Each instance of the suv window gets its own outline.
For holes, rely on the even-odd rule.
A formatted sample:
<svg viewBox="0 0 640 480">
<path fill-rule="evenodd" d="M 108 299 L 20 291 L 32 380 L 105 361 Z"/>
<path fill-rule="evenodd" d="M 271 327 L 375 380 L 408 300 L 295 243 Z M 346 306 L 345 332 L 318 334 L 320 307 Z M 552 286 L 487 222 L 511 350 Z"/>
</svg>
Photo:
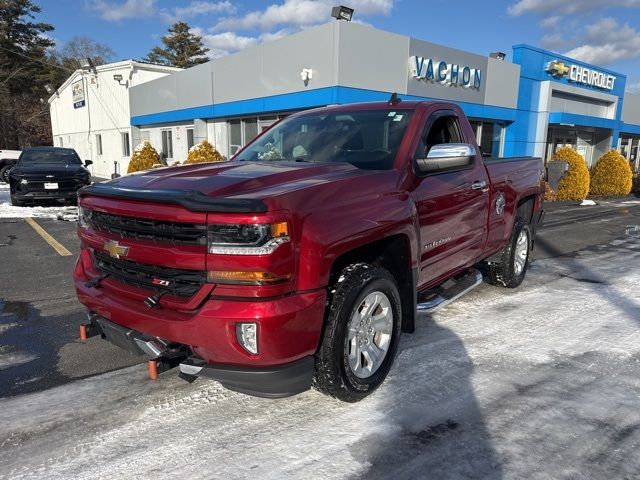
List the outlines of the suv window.
<svg viewBox="0 0 640 480">
<path fill-rule="evenodd" d="M 460 143 L 464 142 L 458 120 L 454 115 L 442 115 L 430 125 L 427 125 L 417 149 L 416 154 L 416 158 L 423 158 L 435 144 Z"/>
</svg>

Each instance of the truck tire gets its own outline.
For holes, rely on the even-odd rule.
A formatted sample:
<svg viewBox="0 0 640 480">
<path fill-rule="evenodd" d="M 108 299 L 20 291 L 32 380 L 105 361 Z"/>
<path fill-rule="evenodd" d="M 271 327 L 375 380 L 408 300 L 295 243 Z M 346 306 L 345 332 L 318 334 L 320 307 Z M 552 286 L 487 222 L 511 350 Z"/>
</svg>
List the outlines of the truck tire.
<svg viewBox="0 0 640 480">
<path fill-rule="evenodd" d="M 514 288 L 518 287 L 524 279 L 529 264 L 532 238 L 530 226 L 521 219 L 517 218 L 514 225 L 513 231 L 508 243 L 503 249 L 500 261 L 496 262 L 491 262 L 487 264 L 488 282 L 493 285 Z"/>
<path fill-rule="evenodd" d="M 341 273 L 340 279 L 330 288 L 331 293 L 327 313 L 327 317 L 322 340 L 315 358 L 315 376 L 312 385 L 321 392 L 346 402 L 356 402 L 370 394 L 384 381 L 396 355 L 401 331 L 401 303 L 397 285 L 392 275 L 385 269 L 362 263 L 347 266 Z"/>
<path fill-rule="evenodd" d="M 14 166 L 11 164 L 4 166 L 0 168 L 0 182 L 5 183 L 9 183 L 9 179 L 8 176 L 9 170 Z"/>
</svg>

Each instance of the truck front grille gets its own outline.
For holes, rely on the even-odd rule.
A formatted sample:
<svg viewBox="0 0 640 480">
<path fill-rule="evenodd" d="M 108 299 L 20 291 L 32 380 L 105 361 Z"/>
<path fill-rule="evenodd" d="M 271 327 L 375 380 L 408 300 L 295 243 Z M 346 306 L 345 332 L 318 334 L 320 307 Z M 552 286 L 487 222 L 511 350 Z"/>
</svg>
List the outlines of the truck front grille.
<svg viewBox="0 0 640 480">
<path fill-rule="evenodd" d="M 170 222 L 122 216 L 100 212 L 93 210 L 89 222 L 94 229 L 125 237 L 185 245 L 206 245 L 206 224 L 198 224 Z"/>
<path fill-rule="evenodd" d="M 101 274 L 127 284 L 161 293 L 165 292 L 172 295 L 182 297 L 190 297 L 196 293 L 206 281 L 206 271 L 201 271 L 177 269 L 139 263 L 121 259 L 115 259 L 104 253 L 94 251 L 94 264 Z"/>
</svg>

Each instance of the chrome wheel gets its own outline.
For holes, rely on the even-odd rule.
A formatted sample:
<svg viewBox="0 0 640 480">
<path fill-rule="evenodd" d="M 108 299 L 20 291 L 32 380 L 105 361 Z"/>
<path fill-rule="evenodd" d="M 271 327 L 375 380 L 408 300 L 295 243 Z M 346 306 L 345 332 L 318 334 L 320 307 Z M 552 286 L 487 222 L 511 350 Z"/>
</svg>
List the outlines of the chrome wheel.
<svg viewBox="0 0 640 480">
<path fill-rule="evenodd" d="M 380 367 L 386 358 L 391 342 L 394 322 L 391 304 L 388 297 L 380 291 L 374 291 L 366 296 L 356 309 L 349 322 L 345 348 L 350 369 L 356 377 L 364 379 L 374 374 Z"/>
<path fill-rule="evenodd" d="M 514 275 L 519 276 L 524 270 L 528 259 L 529 249 L 529 239 L 527 231 L 523 229 L 520 232 L 516 242 L 514 256 Z"/>
</svg>

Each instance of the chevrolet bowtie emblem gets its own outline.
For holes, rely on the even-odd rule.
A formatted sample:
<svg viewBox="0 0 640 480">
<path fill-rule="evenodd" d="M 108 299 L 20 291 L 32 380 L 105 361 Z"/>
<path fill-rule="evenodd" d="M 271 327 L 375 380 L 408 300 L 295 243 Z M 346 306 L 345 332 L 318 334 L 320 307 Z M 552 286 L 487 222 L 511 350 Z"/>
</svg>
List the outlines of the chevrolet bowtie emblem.
<svg viewBox="0 0 640 480">
<path fill-rule="evenodd" d="M 556 60 L 549 63 L 547 67 L 548 72 L 555 76 L 563 76 L 567 75 L 570 71 L 569 66 L 565 65 L 564 62 Z"/>
<path fill-rule="evenodd" d="M 119 241 L 110 240 L 104 243 L 104 250 L 112 257 L 118 259 L 122 256 L 127 256 L 130 247 L 122 246 L 117 242 Z"/>
</svg>

